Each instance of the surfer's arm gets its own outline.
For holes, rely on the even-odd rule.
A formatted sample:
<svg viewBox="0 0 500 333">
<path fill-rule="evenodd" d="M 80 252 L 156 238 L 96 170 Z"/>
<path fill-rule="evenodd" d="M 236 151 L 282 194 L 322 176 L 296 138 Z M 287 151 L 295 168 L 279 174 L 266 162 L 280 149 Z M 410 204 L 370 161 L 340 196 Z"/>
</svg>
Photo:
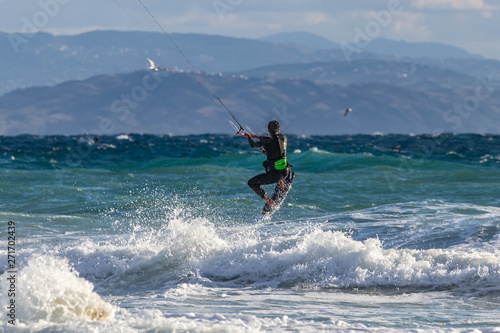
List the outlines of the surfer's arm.
<svg viewBox="0 0 500 333">
<path fill-rule="evenodd" d="M 253 134 L 248 133 L 244 133 L 244 136 L 248 138 L 256 139 L 260 139 L 260 136 Z"/>
<path fill-rule="evenodd" d="M 263 147 L 263 143 L 261 141 L 256 142 L 252 140 L 254 139 L 258 139 L 260 140 L 261 138 L 260 136 L 253 134 L 245 133 L 245 137 L 249 138 L 248 139 L 249 145 L 253 148 Z"/>
<path fill-rule="evenodd" d="M 262 147 L 263 145 L 264 144 L 260 141 L 256 141 L 258 142 L 253 141 L 252 138 L 248 137 L 248 141 L 251 147 L 254 148 Z"/>
</svg>

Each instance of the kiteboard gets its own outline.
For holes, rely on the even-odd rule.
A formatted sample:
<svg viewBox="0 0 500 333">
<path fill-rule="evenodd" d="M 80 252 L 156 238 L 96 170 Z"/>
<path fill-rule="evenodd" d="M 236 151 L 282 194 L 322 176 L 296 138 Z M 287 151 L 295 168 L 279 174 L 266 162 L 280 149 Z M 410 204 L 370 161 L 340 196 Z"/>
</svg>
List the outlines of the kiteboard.
<svg viewBox="0 0 500 333">
<path fill-rule="evenodd" d="M 264 218 L 270 218 L 280 207 L 282 203 L 285 199 L 292 186 L 292 183 L 296 173 L 290 171 L 285 179 L 283 180 L 284 186 L 276 185 L 274 192 L 271 198 L 276 204 L 271 207 L 266 203 L 263 209 L 262 214 Z"/>
</svg>

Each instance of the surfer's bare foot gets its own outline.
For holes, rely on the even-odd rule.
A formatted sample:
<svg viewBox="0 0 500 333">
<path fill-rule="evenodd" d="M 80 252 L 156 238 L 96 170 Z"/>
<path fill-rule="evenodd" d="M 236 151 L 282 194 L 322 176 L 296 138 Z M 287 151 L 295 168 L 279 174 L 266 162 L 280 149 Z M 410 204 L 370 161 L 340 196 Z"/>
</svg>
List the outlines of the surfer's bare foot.
<svg viewBox="0 0 500 333">
<path fill-rule="evenodd" d="M 267 205 L 271 207 L 275 205 L 274 199 L 273 201 L 270 197 L 267 197 L 265 198 Z"/>
</svg>

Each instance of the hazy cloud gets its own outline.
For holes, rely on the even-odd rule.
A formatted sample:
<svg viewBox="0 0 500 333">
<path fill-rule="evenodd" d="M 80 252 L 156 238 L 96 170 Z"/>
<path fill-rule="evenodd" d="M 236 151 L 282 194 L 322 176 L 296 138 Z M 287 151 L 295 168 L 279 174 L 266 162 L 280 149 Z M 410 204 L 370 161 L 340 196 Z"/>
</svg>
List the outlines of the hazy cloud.
<svg viewBox="0 0 500 333">
<path fill-rule="evenodd" d="M 395 18 L 393 35 L 387 37 L 395 39 L 402 39 L 401 36 L 407 36 L 408 39 L 415 41 L 425 41 L 431 39 L 432 35 L 432 30 L 428 27 L 430 25 L 426 22 L 427 16 L 417 13 L 407 12 L 399 13 Z"/>
<path fill-rule="evenodd" d="M 413 7 L 421 9 L 425 8 L 430 9 L 445 9 L 464 10 L 468 10 L 472 9 L 477 10 L 495 10 L 496 8 L 487 4 L 482 0 L 415 0 L 410 3 Z"/>
<path fill-rule="evenodd" d="M 274 33 L 294 31 L 304 31 L 317 34 L 336 42 L 351 42 L 357 28 L 364 28 L 366 24 L 374 19 L 373 13 L 386 11 L 391 3 L 399 3 L 402 11 L 390 19 L 390 23 L 381 30 L 379 37 L 409 41 L 428 41 L 445 43 L 465 48 L 471 52 L 498 58 L 499 43 L 496 31 L 500 31 L 500 0 L 335 0 L 211 0 L 205 1 L 165 0 L 143 0 L 143 2 L 168 32 L 195 33 L 204 33 L 247 38 L 258 38 Z M 21 32 L 26 26 L 26 22 L 43 23 L 39 30 L 59 34 L 75 34 L 95 29 L 132 30 L 159 30 L 137 0 L 120 0 L 105 1 L 97 0 L 36 0 L 10 1 L 0 0 L 0 31 L 13 32 Z M 55 11 L 44 14 L 48 4 L 59 3 L 59 8 Z M 467 29 L 457 29 L 457 27 L 467 27 Z"/>
</svg>

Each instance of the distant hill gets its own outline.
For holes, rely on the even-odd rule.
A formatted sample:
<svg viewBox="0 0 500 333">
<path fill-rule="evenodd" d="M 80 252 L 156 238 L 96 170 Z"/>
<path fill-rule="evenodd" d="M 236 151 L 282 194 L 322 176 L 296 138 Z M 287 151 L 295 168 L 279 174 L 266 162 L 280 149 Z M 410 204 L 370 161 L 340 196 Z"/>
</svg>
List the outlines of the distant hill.
<svg viewBox="0 0 500 333">
<path fill-rule="evenodd" d="M 261 38 L 260 40 L 268 42 L 276 43 L 293 44 L 313 49 L 339 49 L 339 45 L 336 43 L 318 35 L 306 32 L 285 32 L 271 35 Z"/>
<path fill-rule="evenodd" d="M 316 35 L 298 32 L 271 36 L 266 41 L 196 34 L 171 34 L 176 43 L 203 74 L 201 78 L 183 70 L 189 68 L 182 56 L 176 55 L 170 42 L 162 34 L 142 32 L 94 31 L 74 36 L 56 36 L 45 33 L 22 35 L 0 33 L 0 134 L 13 135 L 24 133 L 39 134 L 107 134 L 123 132 L 189 134 L 231 132 L 226 111 L 215 106 L 211 96 L 195 82 L 206 80 L 242 121 L 255 129 L 264 128 L 269 119 L 275 118 L 282 121 L 286 132 L 295 134 L 432 133 L 436 130 L 450 132 L 499 133 L 500 113 L 500 61 L 482 59 L 457 48 L 431 43 L 408 43 L 376 39 L 348 62 L 336 44 Z M 150 66 L 145 57 L 153 58 L 157 65 L 170 70 L 157 72 L 145 71 Z M 344 117 L 345 108 L 353 108 L 352 112 Z"/>
<path fill-rule="evenodd" d="M 147 133 L 191 134 L 210 133 L 232 133 L 229 123 L 230 116 L 224 109 L 216 107 L 207 92 L 198 85 L 195 80 L 206 80 L 241 121 L 255 130 L 264 129 L 268 121 L 273 118 L 280 121 L 284 132 L 296 134 L 351 134 L 380 132 L 385 133 L 432 133 L 437 130 L 449 132 L 500 133 L 500 92 L 496 91 L 471 112 L 461 115 L 453 111 L 453 105 L 464 101 L 465 97 L 474 95 L 474 90 L 435 88 L 417 90 L 385 83 L 357 83 L 343 86 L 331 83 L 321 83 L 298 79 L 275 79 L 248 77 L 237 75 L 205 75 L 201 78 L 184 73 L 136 71 L 132 73 L 111 75 L 99 75 L 86 80 L 65 82 L 52 87 L 36 87 L 17 90 L 0 97 L 0 134 L 11 135 L 26 133 L 43 135 L 50 134 L 77 134 L 92 133 L 98 135 L 124 132 Z M 354 109 L 345 118 L 344 111 L 348 107 Z"/>
<path fill-rule="evenodd" d="M 384 38 L 378 38 L 372 40 L 363 47 L 362 52 L 399 58 L 407 58 L 417 59 L 421 58 L 442 59 L 449 59 L 453 58 L 464 59 L 484 59 L 484 57 L 476 54 L 472 54 L 461 48 L 440 43 L 428 42 L 410 42 L 391 40 Z M 313 49 L 339 49 L 339 44 L 318 35 L 306 32 L 288 32 L 271 35 L 261 38 L 261 40 L 275 43 L 292 44 Z M 352 42 L 351 45 L 356 46 Z"/>
<path fill-rule="evenodd" d="M 400 57 L 408 57 L 416 59 L 420 58 L 443 59 L 456 58 L 460 59 L 461 58 L 484 59 L 484 57 L 476 54 L 472 54 L 461 48 L 440 43 L 426 42 L 415 42 L 411 43 L 403 41 L 396 41 L 383 38 L 378 38 L 370 42 L 363 50 L 369 52 L 381 55 L 388 55 Z"/>
<path fill-rule="evenodd" d="M 73 36 L 57 36 L 40 32 L 36 34 L 24 35 L 0 33 L 0 87 L 0 94 L 22 87 L 52 85 L 69 80 L 85 79 L 95 75 L 123 73 L 148 68 L 147 56 L 153 59 L 158 66 L 188 70 L 190 66 L 165 36 L 159 33 L 148 32 L 93 31 Z M 256 40 L 197 34 L 171 34 L 172 38 L 198 70 L 213 73 L 236 71 L 275 64 L 296 63 L 315 61 L 324 61 L 344 58 L 339 50 L 309 51 L 295 45 L 270 43 Z"/>
<path fill-rule="evenodd" d="M 34 34 L 23 35 L 0 32 L 0 95 L 6 92 L 25 87 L 53 85 L 66 81 L 86 79 L 95 75 L 124 73 L 147 68 L 149 64 L 145 57 L 153 59 L 159 67 L 175 67 L 186 70 L 190 67 L 180 55 L 176 54 L 175 48 L 163 34 L 151 32 L 93 31 L 72 36 L 56 36 L 41 32 Z M 299 64 L 338 61 L 347 64 L 343 52 L 339 49 L 337 44 L 317 35 L 303 32 L 295 32 L 269 36 L 261 40 L 257 40 L 198 34 L 170 34 L 173 39 L 199 71 L 210 73 L 218 73 L 237 72 L 265 66 Z M 373 41 L 358 54 L 354 54 L 352 60 L 379 60 L 400 61 L 409 56 L 417 63 L 435 62 L 431 66 L 443 67 L 447 65 L 435 63 L 447 57 L 454 61 L 456 69 L 468 68 L 469 72 L 478 72 L 478 68 L 485 67 L 483 60 L 460 49 L 435 43 L 409 43 L 378 39 Z"/>
<path fill-rule="evenodd" d="M 405 61 L 370 59 L 360 59 L 348 63 L 344 61 L 318 62 L 313 63 L 273 65 L 242 71 L 241 74 L 249 76 L 268 77 L 274 79 L 282 79 L 291 78 L 322 82 L 336 83 L 343 86 L 364 83 L 382 83 L 395 85 L 417 90 L 426 90 L 439 88 L 448 89 L 474 89 L 477 84 L 476 77 L 437 66 L 407 60 Z M 498 64 L 500 69 L 500 61 Z"/>
</svg>

